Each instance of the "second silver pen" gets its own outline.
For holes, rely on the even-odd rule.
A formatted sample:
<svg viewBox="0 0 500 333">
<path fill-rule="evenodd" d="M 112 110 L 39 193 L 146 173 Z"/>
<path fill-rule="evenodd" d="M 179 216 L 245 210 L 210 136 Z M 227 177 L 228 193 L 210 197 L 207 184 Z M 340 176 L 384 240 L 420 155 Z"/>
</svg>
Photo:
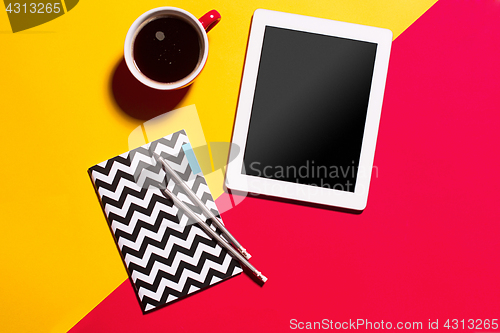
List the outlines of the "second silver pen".
<svg viewBox="0 0 500 333">
<path fill-rule="evenodd" d="M 219 220 L 205 205 L 184 181 L 180 177 L 168 164 L 161 156 L 156 153 L 153 153 L 155 158 L 162 163 L 164 169 L 174 180 L 183 190 L 193 202 L 197 206 L 201 209 L 204 215 L 212 221 L 217 228 L 221 231 L 224 238 L 227 242 L 233 244 L 234 246 L 247 260 L 251 258 L 251 255 L 241 245 L 229 232 Z"/>
<path fill-rule="evenodd" d="M 231 256 L 237 260 L 243 265 L 247 267 L 253 274 L 263 282 L 267 281 L 266 277 L 252 265 L 238 252 L 229 244 L 219 236 L 216 232 L 188 207 L 178 198 L 169 190 L 166 188 L 162 190 L 167 196 L 171 198 L 175 205 L 182 210 L 191 218 L 195 220 L 202 229 L 223 248 L 224 248 L 229 252 Z"/>
</svg>

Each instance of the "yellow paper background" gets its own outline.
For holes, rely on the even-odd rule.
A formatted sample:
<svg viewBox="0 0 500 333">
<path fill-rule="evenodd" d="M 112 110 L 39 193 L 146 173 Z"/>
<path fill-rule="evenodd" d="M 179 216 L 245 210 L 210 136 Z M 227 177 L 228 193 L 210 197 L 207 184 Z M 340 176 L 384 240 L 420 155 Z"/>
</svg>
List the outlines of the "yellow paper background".
<svg viewBox="0 0 500 333">
<path fill-rule="evenodd" d="M 207 65 L 178 107 L 196 105 L 207 141 L 230 141 L 252 12 L 258 8 L 263 8 L 369 25 L 392 29 L 395 38 L 429 8 L 437 0 L 401 1 L 392 0 L 338 1 L 325 0 L 307 1 L 208 1 L 204 0 L 146 1 L 99 1 L 83 0 L 71 11 L 55 20 L 29 30 L 12 34 L 6 12 L 0 13 L 0 93 L 2 160 L 0 167 L 2 175 L 0 252 L 3 258 L 0 279 L 0 332 L 66 332 L 127 278 L 126 274 L 87 173 L 89 167 L 128 150 L 128 137 L 143 121 L 131 118 L 120 110 L 113 98 L 110 88 L 112 75 L 123 54 L 123 42 L 129 26 L 142 13 L 152 8 L 166 5 L 184 8 L 199 17 L 209 10 L 216 9 L 223 15 L 220 24 L 209 33 L 210 53 Z"/>
</svg>

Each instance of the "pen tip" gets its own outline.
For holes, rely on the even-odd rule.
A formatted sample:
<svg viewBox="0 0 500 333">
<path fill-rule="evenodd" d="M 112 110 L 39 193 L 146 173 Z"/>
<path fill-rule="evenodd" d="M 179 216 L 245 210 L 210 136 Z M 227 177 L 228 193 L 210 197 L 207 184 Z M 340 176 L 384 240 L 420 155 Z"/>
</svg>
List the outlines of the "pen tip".
<svg viewBox="0 0 500 333">
<path fill-rule="evenodd" d="M 153 152 L 153 155 L 155 159 L 159 161 L 161 157 L 159 156 L 161 155 L 156 154 L 158 153 Z"/>
<path fill-rule="evenodd" d="M 249 260 L 252 256 L 247 252 L 245 248 L 241 247 L 239 249 L 241 254 L 242 254 L 245 259 Z"/>
<path fill-rule="evenodd" d="M 257 271 L 256 270 L 256 275 L 264 284 L 268 279 L 268 278 L 264 276 L 261 272 Z"/>
</svg>

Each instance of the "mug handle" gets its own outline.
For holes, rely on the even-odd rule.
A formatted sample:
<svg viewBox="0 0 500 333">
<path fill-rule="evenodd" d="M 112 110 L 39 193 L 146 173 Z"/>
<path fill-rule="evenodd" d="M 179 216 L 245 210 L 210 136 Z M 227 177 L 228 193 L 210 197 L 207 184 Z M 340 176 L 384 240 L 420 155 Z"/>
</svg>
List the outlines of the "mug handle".
<svg viewBox="0 0 500 333">
<path fill-rule="evenodd" d="M 214 27 L 218 24 L 221 19 L 221 16 L 219 12 L 215 10 L 211 10 L 201 17 L 199 20 L 202 25 L 207 33 Z"/>
</svg>

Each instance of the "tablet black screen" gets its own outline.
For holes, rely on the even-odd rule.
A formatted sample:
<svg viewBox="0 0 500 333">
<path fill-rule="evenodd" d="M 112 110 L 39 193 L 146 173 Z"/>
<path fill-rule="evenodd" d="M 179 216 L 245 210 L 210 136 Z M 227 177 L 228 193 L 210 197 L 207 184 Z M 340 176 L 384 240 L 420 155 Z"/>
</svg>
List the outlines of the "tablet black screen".
<svg viewBox="0 0 500 333">
<path fill-rule="evenodd" d="M 377 44 L 373 43 L 266 26 L 246 146 L 244 153 L 244 165 L 243 174 L 297 183 L 313 185 L 353 192 L 355 187 L 375 58 Z"/>
</svg>

